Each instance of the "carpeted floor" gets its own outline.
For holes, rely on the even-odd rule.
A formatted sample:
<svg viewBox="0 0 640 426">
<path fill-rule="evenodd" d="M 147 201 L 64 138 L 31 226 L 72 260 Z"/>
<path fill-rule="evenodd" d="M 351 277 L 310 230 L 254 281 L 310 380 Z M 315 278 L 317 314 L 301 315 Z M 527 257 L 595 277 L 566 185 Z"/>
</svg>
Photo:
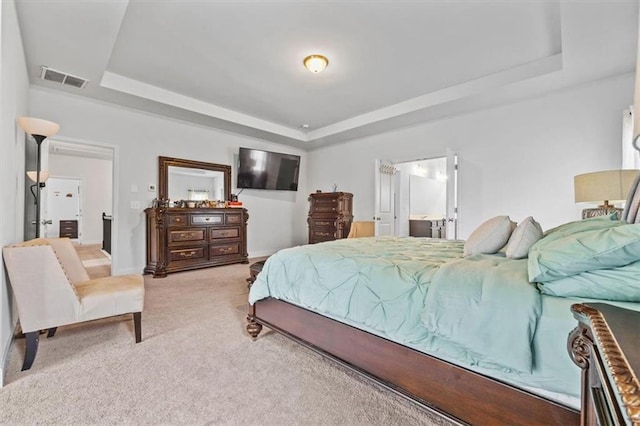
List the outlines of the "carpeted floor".
<svg viewBox="0 0 640 426">
<path fill-rule="evenodd" d="M 144 341 L 135 345 L 130 315 L 60 328 L 54 338 L 48 339 L 42 334 L 37 357 L 30 371 L 20 372 L 25 340 L 16 340 L 10 351 L 5 386 L 0 391 L 0 424 L 186 424 L 273 425 L 309 424 L 338 425 L 448 425 L 448 421 L 437 416 L 271 331 L 264 330 L 256 342 L 252 342 L 245 331 L 248 265 L 233 265 L 171 275 L 163 280 L 145 276 L 146 293 L 142 324 Z"/>
</svg>

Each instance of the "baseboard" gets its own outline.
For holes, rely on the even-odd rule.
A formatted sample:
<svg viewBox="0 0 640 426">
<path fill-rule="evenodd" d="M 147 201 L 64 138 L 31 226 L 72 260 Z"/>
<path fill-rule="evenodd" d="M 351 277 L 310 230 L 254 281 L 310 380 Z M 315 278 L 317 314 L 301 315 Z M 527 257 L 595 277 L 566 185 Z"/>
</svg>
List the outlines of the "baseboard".
<svg viewBox="0 0 640 426">
<path fill-rule="evenodd" d="M 5 376 L 7 369 L 7 365 L 9 357 L 9 352 L 14 340 L 16 332 L 12 332 L 9 336 L 8 340 L 3 347 L 2 354 L 2 358 L 0 364 L 0 388 L 4 387 L 4 382 Z M 17 326 L 17 322 L 13 324 L 12 330 L 16 331 L 15 330 Z"/>
<path fill-rule="evenodd" d="M 276 252 L 277 251 L 269 250 L 265 250 L 261 251 L 254 251 L 250 253 L 248 257 L 250 258 L 265 257 L 270 256 Z"/>
<path fill-rule="evenodd" d="M 120 275 L 139 274 L 143 274 L 143 267 L 139 267 L 141 268 L 122 268 L 112 272 L 113 275 Z"/>
</svg>

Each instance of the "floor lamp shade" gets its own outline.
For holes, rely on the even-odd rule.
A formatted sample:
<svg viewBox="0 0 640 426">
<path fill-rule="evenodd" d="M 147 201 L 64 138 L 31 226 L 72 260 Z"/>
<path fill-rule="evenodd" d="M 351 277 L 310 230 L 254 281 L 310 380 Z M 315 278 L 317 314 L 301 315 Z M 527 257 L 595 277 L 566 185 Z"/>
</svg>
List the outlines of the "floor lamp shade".
<svg viewBox="0 0 640 426">
<path fill-rule="evenodd" d="M 34 182 L 38 182 L 37 176 L 37 172 L 35 171 L 27 171 L 26 173 L 29 179 Z M 39 182 L 45 182 L 48 180 L 49 176 L 49 172 L 47 171 L 41 171 L 40 173 L 40 177 Z"/>
<path fill-rule="evenodd" d="M 59 124 L 46 120 L 37 118 L 29 117 L 19 117 L 17 120 L 19 126 L 28 134 L 34 136 L 38 135 L 39 136 L 49 137 L 54 135 L 58 132 L 60 127 Z"/>
</svg>

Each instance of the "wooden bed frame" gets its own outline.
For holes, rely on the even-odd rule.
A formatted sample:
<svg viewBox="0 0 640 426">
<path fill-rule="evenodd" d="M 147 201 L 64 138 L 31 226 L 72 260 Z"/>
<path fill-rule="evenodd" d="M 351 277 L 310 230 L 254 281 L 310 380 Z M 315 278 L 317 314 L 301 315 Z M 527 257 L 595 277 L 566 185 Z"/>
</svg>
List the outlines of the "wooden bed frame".
<svg viewBox="0 0 640 426">
<path fill-rule="evenodd" d="M 428 408 L 459 422 L 488 425 L 495 424 L 577 425 L 580 421 L 580 412 L 486 376 L 474 372 L 350 326 L 297 306 L 277 299 L 268 298 L 259 301 L 250 307 L 247 329 L 250 336 L 255 340 L 264 325 L 325 356 Z"/>
</svg>

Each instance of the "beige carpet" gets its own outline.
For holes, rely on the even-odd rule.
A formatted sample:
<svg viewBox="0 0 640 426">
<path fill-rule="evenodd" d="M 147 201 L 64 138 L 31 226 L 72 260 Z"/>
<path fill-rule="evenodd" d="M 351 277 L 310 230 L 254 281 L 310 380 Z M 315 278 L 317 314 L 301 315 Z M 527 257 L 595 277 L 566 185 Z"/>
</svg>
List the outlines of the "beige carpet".
<svg viewBox="0 0 640 426">
<path fill-rule="evenodd" d="M 245 331 L 248 265 L 232 265 L 171 275 L 163 280 L 145 276 L 146 289 L 145 308 L 142 321 L 143 341 L 135 345 L 132 321 L 126 316 L 60 328 L 54 338 L 41 337 L 39 350 L 31 371 L 20 372 L 25 340 L 16 340 L 10 351 L 6 384 L 0 391 L 0 424 L 204 424 L 261 425 L 319 424 L 326 425 L 441 425 L 450 423 L 433 414 L 273 332 L 264 329 L 256 343 L 251 341 Z"/>
</svg>

